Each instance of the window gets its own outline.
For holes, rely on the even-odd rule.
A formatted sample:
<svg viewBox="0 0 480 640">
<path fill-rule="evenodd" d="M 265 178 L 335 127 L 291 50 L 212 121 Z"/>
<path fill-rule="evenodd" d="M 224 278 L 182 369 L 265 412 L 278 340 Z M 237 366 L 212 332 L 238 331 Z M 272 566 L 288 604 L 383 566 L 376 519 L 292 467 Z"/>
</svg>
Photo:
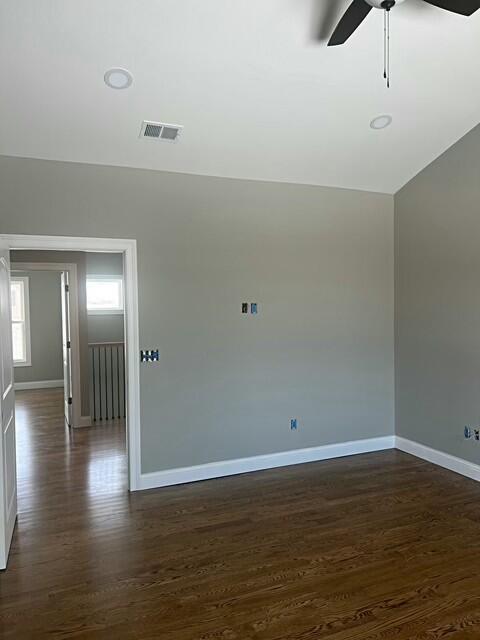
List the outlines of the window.
<svg viewBox="0 0 480 640">
<path fill-rule="evenodd" d="M 89 314 L 114 314 L 123 313 L 123 279 L 118 276 L 88 276 L 86 285 L 87 289 L 87 309 Z"/>
<path fill-rule="evenodd" d="M 15 366 L 31 366 L 30 333 L 29 308 L 29 281 L 28 277 L 11 277 L 11 284 L 12 331 L 13 360 Z"/>
</svg>

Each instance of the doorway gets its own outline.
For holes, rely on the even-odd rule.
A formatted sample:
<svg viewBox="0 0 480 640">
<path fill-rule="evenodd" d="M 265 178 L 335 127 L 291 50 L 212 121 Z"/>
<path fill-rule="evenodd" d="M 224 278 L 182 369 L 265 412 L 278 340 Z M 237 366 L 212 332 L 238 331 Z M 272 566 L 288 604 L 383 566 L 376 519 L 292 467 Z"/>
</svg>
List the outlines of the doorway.
<svg viewBox="0 0 480 640">
<path fill-rule="evenodd" d="M 61 261 L 80 255 L 72 253 L 10 250 L 10 275 L 12 295 L 12 319 L 14 378 L 16 390 L 27 390 L 47 388 L 64 388 L 64 416 L 67 427 L 89 426 L 88 406 L 82 392 L 80 321 L 80 296 L 79 275 L 85 277 L 84 273 L 79 274 L 78 263 Z"/>
<path fill-rule="evenodd" d="M 140 469 L 139 375 L 139 366 L 137 280 L 136 240 L 120 240 L 41 236 L 25 236 L 1 235 L 0 239 L 1 259 L 3 267 L 2 283 L 7 282 L 10 275 L 10 250 L 60 251 L 77 251 L 91 253 L 118 253 L 122 255 L 124 279 L 124 327 L 125 346 L 123 350 L 125 371 L 125 389 L 124 412 L 125 416 L 128 490 L 133 491 L 138 488 Z M 15 462 L 16 447 L 15 438 L 9 437 L 7 442 L 4 438 L 1 444 L 3 454 L 0 463 L 2 467 L 0 477 L 0 497 L 3 514 L 3 528 L 0 532 L 0 568 L 5 568 L 17 513 L 17 482 Z M 13 375 L 9 376 L 9 371 L 14 369 L 8 353 L 8 340 L 2 346 L 2 420 L 4 408 L 11 406 Z M 7 309 L 5 299 L 7 288 L 2 286 L 2 336 L 8 320 L 8 333 L 11 340 L 11 308 Z M 83 438 L 87 430 L 73 428 L 73 438 Z M 110 395 L 110 402 L 118 401 L 119 395 Z M 49 401 L 55 403 L 55 393 L 52 389 Z M 22 411 L 28 411 L 28 402 L 23 404 Z M 9 430 L 10 434 L 15 432 L 14 426 Z M 64 285 L 71 282 L 66 282 L 64 269 Z M 71 371 L 75 369 L 72 362 Z M 114 381 L 111 377 L 109 385 Z M 69 335 L 64 335 L 67 341 Z"/>
</svg>

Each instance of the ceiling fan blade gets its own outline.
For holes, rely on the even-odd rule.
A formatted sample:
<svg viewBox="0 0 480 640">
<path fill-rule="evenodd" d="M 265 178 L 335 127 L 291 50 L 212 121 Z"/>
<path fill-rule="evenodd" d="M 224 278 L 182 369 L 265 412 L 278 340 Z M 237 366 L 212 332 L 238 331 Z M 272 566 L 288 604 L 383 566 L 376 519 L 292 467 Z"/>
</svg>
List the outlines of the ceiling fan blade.
<svg viewBox="0 0 480 640">
<path fill-rule="evenodd" d="M 334 46 L 342 44 L 349 38 L 360 25 L 371 11 L 373 7 L 365 2 L 365 0 L 354 0 L 342 17 L 328 43 L 328 46 Z"/>
<path fill-rule="evenodd" d="M 476 12 L 480 7 L 480 0 L 423 0 L 427 3 L 445 10 L 465 16 L 469 16 Z"/>
</svg>

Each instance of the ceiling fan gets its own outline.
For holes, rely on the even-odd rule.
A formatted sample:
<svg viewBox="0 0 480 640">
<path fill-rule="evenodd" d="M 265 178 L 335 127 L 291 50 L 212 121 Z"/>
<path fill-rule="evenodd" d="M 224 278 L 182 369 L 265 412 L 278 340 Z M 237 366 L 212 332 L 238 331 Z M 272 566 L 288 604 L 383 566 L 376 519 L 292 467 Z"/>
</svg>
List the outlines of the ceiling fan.
<svg viewBox="0 0 480 640">
<path fill-rule="evenodd" d="M 390 64 L 389 44 L 390 38 L 390 12 L 397 5 L 402 4 L 405 0 L 353 0 L 340 20 L 333 32 L 328 42 L 328 46 L 337 46 L 345 43 L 348 39 L 357 29 L 369 14 L 372 9 L 382 9 L 384 13 L 384 76 L 389 87 L 390 83 L 390 74 L 389 70 Z M 461 15 L 470 16 L 480 8 L 480 0 L 421 0 L 430 5 Z"/>
<path fill-rule="evenodd" d="M 368 15 L 373 8 L 382 9 L 387 13 L 391 11 L 395 6 L 404 2 L 404 0 L 353 0 L 341 19 L 334 31 L 328 43 L 328 46 L 334 46 L 343 44 L 356 30 Z M 480 0 L 422 0 L 429 4 L 460 15 L 469 16 L 476 12 L 480 7 Z"/>
</svg>

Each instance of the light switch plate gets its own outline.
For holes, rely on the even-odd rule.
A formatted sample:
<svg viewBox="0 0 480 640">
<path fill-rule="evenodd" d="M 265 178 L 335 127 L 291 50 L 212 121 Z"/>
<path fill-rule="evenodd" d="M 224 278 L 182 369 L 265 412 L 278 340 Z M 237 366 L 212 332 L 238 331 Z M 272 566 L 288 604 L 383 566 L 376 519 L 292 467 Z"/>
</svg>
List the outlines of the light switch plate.
<svg viewBox="0 0 480 640">
<path fill-rule="evenodd" d="M 153 349 L 149 350 L 141 350 L 140 353 L 140 360 L 142 363 L 147 362 L 158 362 L 160 359 L 160 353 L 158 349 Z"/>
</svg>

